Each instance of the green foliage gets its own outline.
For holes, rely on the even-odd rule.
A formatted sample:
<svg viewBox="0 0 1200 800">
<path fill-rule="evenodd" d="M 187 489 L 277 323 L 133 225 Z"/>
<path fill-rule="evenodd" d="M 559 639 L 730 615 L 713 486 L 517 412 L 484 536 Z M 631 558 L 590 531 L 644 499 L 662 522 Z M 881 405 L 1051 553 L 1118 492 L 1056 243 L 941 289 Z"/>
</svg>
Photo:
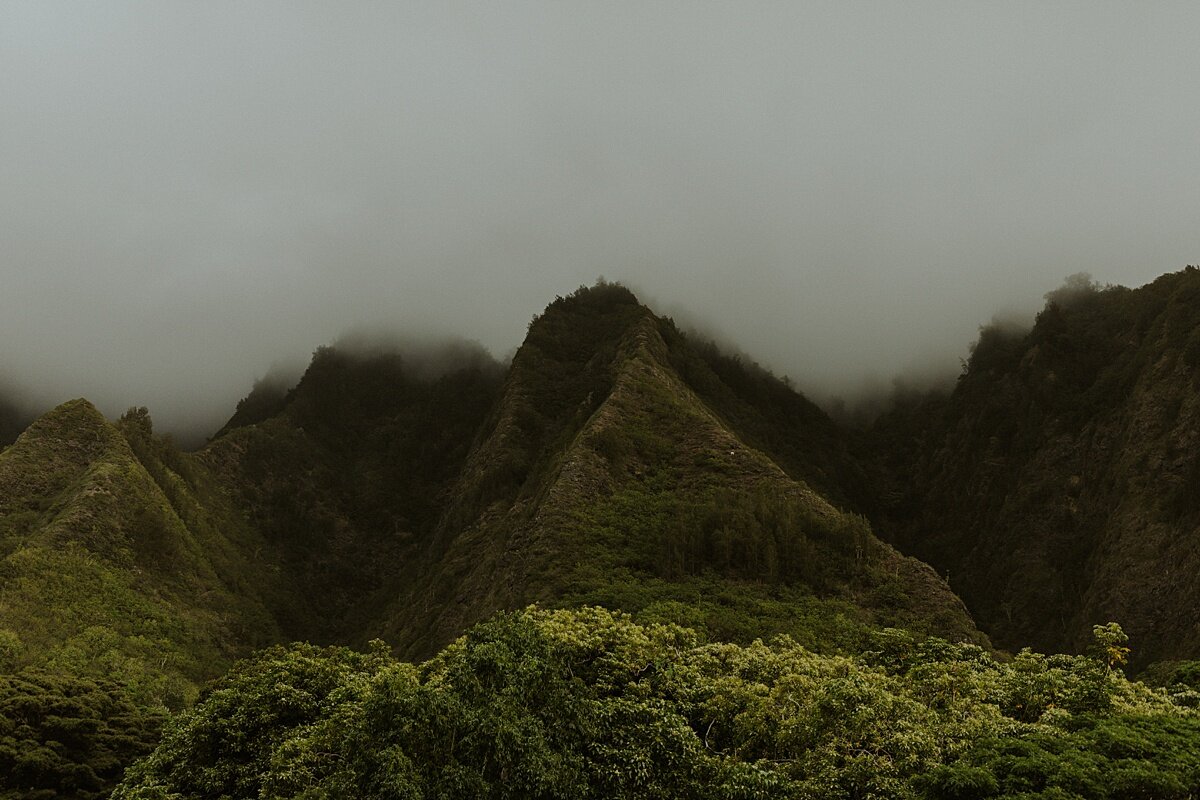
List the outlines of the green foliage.
<svg viewBox="0 0 1200 800">
<path fill-rule="evenodd" d="M 1182 685 L 1193 689 L 1200 690 L 1200 661 L 1186 661 L 1178 663 L 1168 680 L 1168 685 Z"/>
<path fill-rule="evenodd" d="M 770 456 L 793 477 L 813 487 L 833 502 L 863 508 L 870 502 L 867 480 L 858 459 L 851 453 L 850 438 L 822 410 L 795 389 L 787 378 L 780 379 L 747 357 L 725 353 L 713 342 L 680 333 L 671 319 L 662 319 L 658 328 L 668 348 L 670 362 L 681 378 L 742 441 Z"/>
<path fill-rule="evenodd" d="M 1130 639 L 1117 622 L 1111 622 L 1104 625 L 1093 625 L 1093 643 L 1091 651 L 1094 657 L 1110 669 L 1122 666 L 1127 663 L 1131 648 L 1124 646 Z"/>
<path fill-rule="evenodd" d="M 213 438 L 218 438 L 233 429 L 264 422 L 282 412 L 286 406 L 290 388 L 288 380 L 281 376 L 272 374 L 255 381 L 250 393 L 238 402 L 234 414 Z"/>
<path fill-rule="evenodd" d="M 146 409 L 133 409 L 113 426 L 85 401 L 71 401 L 39 419 L 14 446 L 0 453 L 0 612 L 0 668 L 39 667 L 67 677 L 104 679 L 120 685 L 132 700 L 144 706 L 181 708 L 194 699 L 198 683 L 222 672 L 238 656 L 279 636 L 259 599 L 271 581 L 244 558 L 256 538 L 230 510 L 205 470 L 154 433 Z"/>
<path fill-rule="evenodd" d="M 938 575 L 879 541 L 866 519 L 831 504 L 873 509 L 873 492 L 845 437 L 816 407 L 757 365 L 685 337 L 619 286 L 603 283 L 557 300 L 534 323 L 506 378 L 487 362 L 431 375 L 392 352 L 322 348 L 293 391 L 257 386 L 219 438 L 199 454 L 181 453 L 137 407 L 112 426 L 82 400 L 58 408 L 0 457 L 0 669 L 40 668 L 42 695 L 93 696 L 53 682 L 112 677 L 112 719 L 134 730 L 120 755 L 91 715 L 69 740 L 47 713 L 0 744 L 56 754 L 38 782 L 102 792 L 119 761 L 149 746 L 157 706 L 189 707 L 202 683 L 251 647 L 294 636 L 347 645 L 385 624 L 409 653 L 430 654 L 477 619 L 536 600 L 553 609 L 597 605 L 627 611 L 534 611 L 490 619 L 422 665 L 308 645 L 268 649 L 236 667 L 174 723 L 156 751 L 132 771 L 119 797 L 808 797 L 1186 797 L 1197 792 L 1195 677 L 1181 665 L 1168 691 L 1154 692 L 1123 677 L 1126 636 L 1118 625 L 1096 626 L 1089 656 L 1044 656 L 1026 649 L 1005 663 L 964 638 L 983 640 Z M 1023 491 L 1030 463 L 1074 464 L 1066 450 L 1086 437 L 1099 452 L 1120 438 L 1093 423 L 1135 394 L 1150 369 L 1183 371 L 1193 360 L 1195 290 L 1187 276 L 1134 293 L 1082 283 L 1053 298 L 1031 332 L 984 330 L 954 397 L 915 410 L 887 435 L 916 460 L 907 494 L 890 509 L 926 509 L 912 529 L 931 553 L 963 543 L 956 538 L 1056 497 L 1030 537 L 1040 548 L 1018 582 L 1007 581 L 1009 528 L 951 565 L 991 620 L 1034 612 L 1066 632 L 1065 598 L 1083 597 L 1092 528 L 1081 479 Z M 1192 520 L 1198 467 L 1169 452 L 1160 508 L 1177 525 Z M 1147 404 L 1170 419 L 1195 405 L 1185 390 Z M 1003 608 L 994 600 L 1016 585 L 1028 605 Z M 1093 493 L 1120 498 L 1126 485 L 1112 478 Z"/>
<path fill-rule="evenodd" d="M 649 315 L 628 289 L 616 284 L 601 282 L 556 299 L 530 323 L 526 339 L 511 365 L 501 406 L 494 410 L 480 433 L 503 440 L 501 446 L 488 453 L 488 461 L 478 464 L 483 474 L 473 477 L 474 493 L 468 508 L 475 510 L 497 500 L 536 493 L 574 435 L 609 394 L 614 382 L 614 367 L 623 337 L 638 322 Z"/>
<path fill-rule="evenodd" d="M 498 610 L 537 602 L 556 607 L 595 603 L 661 618 L 684 619 L 715 639 L 744 641 L 781 632 L 826 651 L 855 645 L 873 625 L 910 625 L 956 637 L 980 637 L 960 605 L 935 575 L 876 540 L 865 518 L 841 511 L 800 476 L 811 476 L 823 486 L 847 464 L 848 454 L 833 446 L 834 426 L 817 408 L 767 372 L 692 343 L 618 287 L 598 286 L 556 301 L 533 324 L 514 362 L 499 400 L 450 494 L 427 568 L 414 575 L 415 588 L 392 606 L 383 630 L 411 657 L 427 656 L 466 627 Z"/>
<path fill-rule="evenodd" d="M 257 797 L 264 780 L 275 774 L 278 755 L 298 733 L 304 736 L 344 711 L 344 706 L 362 702 L 361 680 L 378 666 L 381 656 L 360 655 L 341 648 L 322 649 L 309 645 L 296 645 L 291 648 L 275 647 L 260 651 L 236 667 L 203 695 L 195 708 L 184 717 L 188 722 L 170 728 L 155 753 L 129 773 L 144 784 L 133 796 L 118 791 L 115 796 L 158 797 L 159 787 L 170 786 L 168 794 L 179 793 L 189 797 Z"/>
<path fill-rule="evenodd" d="M 203 454 L 203 459 L 226 474 L 228 489 L 266 541 L 263 555 L 283 573 L 288 594 L 277 605 L 277 616 L 288 637 L 325 642 L 355 642 L 384 598 L 409 579 L 407 575 L 445 510 L 448 485 L 459 475 L 475 434 L 490 410 L 500 385 L 499 366 L 475 353 L 460 354 L 461 368 L 438 373 L 419 369 L 394 350 L 360 352 L 325 346 L 317 351 L 299 384 L 283 398 L 273 417 L 251 423 L 252 416 L 236 416 Z"/>
<path fill-rule="evenodd" d="M 126 765 L 153 749 L 166 715 L 161 710 L 142 707 L 119 685 L 109 681 L 70 677 L 35 668 L 0 675 L 0 798 L 44 798 L 67 797 L 89 800 L 105 798 L 122 777 Z"/>
<path fill-rule="evenodd" d="M 627 616 L 589 607 L 578 611 L 531 611 L 493 617 L 421 666 L 397 663 L 377 651 L 370 655 L 300 646 L 263 652 L 222 679 L 193 710 L 175 720 L 156 752 L 133 768 L 114 798 L 121 800 L 179 797 L 437 798 L 948 798 L 1033 797 L 1187 799 L 1200 789 L 1200 716 L 1089 658 L 1023 654 L 1012 664 L 999 663 L 977 646 L 881 631 L 875 649 L 860 659 L 816 655 L 784 637 L 767 644 L 704 644 L 692 631 L 670 624 L 637 625 Z M 1106 685 L 1102 704 L 1087 687 L 1098 681 Z"/>
</svg>

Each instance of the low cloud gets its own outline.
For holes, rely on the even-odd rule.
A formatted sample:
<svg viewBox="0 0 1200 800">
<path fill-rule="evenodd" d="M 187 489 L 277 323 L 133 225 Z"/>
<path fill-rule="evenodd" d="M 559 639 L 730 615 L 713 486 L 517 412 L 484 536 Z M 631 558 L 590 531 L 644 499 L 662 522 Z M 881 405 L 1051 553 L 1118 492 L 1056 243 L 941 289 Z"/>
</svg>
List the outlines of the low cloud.
<svg viewBox="0 0 1200 800">
<path fill-rule="evenodd" d="M 110 416 L 146 404 L 160 430 L 215 431 L 273 362 L 297 365 L 350 328 L 372 326 L 474 340 L 496 355 L 510 353 L 546 302 L 602 275 L 632 285 L 661 312 L 678 308 L 818 399 L 849 396 L 900 373 L 956 369 L 979 325 L 999 307 L 1033 311 L 1062 276 L 1089 269 L 1098 281 L 1135 285 L 1199 259 L 1200 151 L 1193 143 L 1200 116 L 1192 82 L 1200 61 L 1190 36 L 1200 25 L 1200 7 L 1110 8 L 1085 14 L 1070 6 L 857 6 L 840 3 L 712 5 L 532 2 L 474 5 L 417 2 L 348 9 L 315 3 L 85 4 L 19 0 L 6 5 L 0 40 L 4 125 L 0 127 L 0 366 L 38 408 L 85 395 Z"/>
</svg>

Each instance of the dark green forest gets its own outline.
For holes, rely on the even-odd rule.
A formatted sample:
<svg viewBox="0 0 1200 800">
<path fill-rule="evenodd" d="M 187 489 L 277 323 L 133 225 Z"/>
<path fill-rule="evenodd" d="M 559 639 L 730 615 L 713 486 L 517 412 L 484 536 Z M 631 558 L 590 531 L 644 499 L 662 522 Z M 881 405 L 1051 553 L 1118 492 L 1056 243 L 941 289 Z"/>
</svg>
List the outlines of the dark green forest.
<svg viewBox="0 0 1200 800">
<path fill-rule="evenodd" d="M 1200 271 L 1189 268 L 1137 289 L 1098 286 L 1079 275 L 1051 294 L 1031 329 L 985 326 L 952 390 L 903 397 L 867 428 L 844 427 L 769 371 L 656 315 L 623 286 L 603 282 L 554 300 L 538 318 L 508 365 L 464 344 L 430 354 L 348 341 L 319 348 L 295 385 L 261 380 L 202 449 L 185 453 L 138 407 L 112 422 L 81 398 L 16 427 L 0 455 L 0 798 L 336 798 L 781 797 L 814 798 L 1195 798 L 1200 796 L 1200 505 Z"/>
</svg>

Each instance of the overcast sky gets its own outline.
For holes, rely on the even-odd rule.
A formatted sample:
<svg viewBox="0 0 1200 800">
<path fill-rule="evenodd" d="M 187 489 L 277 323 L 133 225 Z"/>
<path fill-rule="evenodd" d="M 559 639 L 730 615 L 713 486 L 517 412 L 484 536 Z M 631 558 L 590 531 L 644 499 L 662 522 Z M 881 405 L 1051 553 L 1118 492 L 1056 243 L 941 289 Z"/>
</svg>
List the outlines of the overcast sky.
<svg viewBox="0 0 1200 800">
<path fill-rule="evenodd" d="M 600 276 L 627 282 L 661 310 L 698 322 L 817 395 L 853 391 L 865 381 L 932 364 L 954 369 L 981 324 L 1004 309 L 1031 312 L 1066 275 L 1087 269 L 1100 281 L 1137 285 L 1200 260 L 1200 3 L 914 3 L 386 2 L 5 2 L 0 9 L 0 374 L 45 404 L 84 394 L 112 415 L 132 404 L 149 405 L 161 428 L 197 423 L 214 429 L 272 362 L 299 361 L 349 327 L 366 324 L 468 336 L 502 357 L 519 344 L 529 319 L 552 299 Z"/>
</svg>

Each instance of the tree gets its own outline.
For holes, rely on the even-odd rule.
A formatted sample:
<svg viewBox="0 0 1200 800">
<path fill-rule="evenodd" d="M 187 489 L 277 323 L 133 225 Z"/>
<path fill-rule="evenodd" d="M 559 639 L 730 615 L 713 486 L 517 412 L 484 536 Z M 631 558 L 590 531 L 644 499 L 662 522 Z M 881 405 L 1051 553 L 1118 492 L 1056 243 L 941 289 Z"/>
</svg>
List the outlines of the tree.
<svg viewBox="0 0 1200 800">
<path fill-rule="evenodd" d="M 1110 622 L 1104 625 L 1093 625 L 1093 644 L 1089 652 L 1096 658 L 1107 665 L 1110 670 L 1126 665 L 1131 649 L 1123 645 L 1130 639 L 1117 622 Z"/>
</svg>

